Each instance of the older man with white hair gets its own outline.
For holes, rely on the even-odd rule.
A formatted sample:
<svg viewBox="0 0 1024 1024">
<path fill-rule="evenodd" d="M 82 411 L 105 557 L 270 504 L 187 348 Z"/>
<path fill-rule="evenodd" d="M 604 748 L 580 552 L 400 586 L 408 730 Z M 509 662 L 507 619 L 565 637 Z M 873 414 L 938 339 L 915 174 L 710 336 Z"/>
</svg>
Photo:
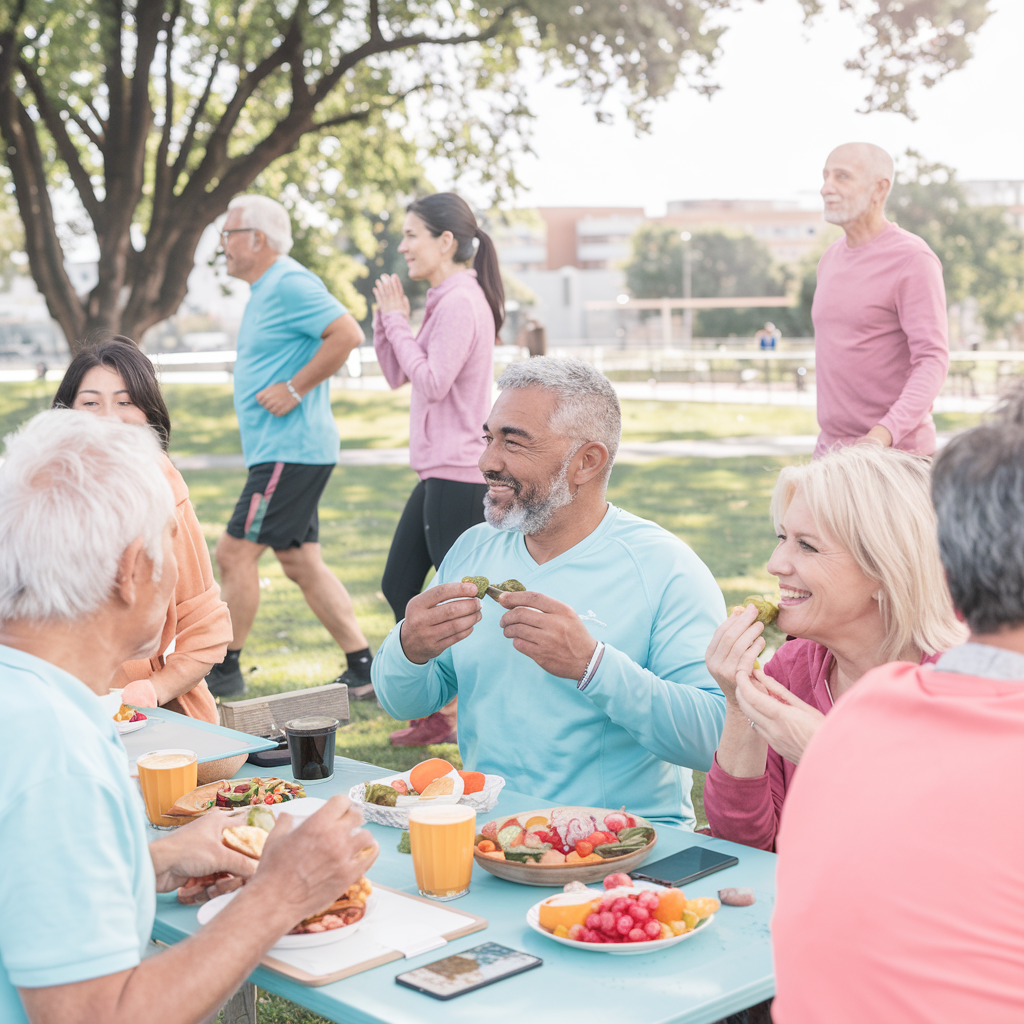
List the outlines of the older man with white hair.
<svg viewBox="0 0 1024 1024">
<path fill-rule="evenodd" d="M 486 448 L 478 463 L 489 488 L 485 500 L 486 522 L 465 532 L 446 555 L 431 588 L 409 602 L 405 619 L 390 632 L 374 661 L 373 678 L 381 704 L 396 718 L 424 717 L 459 696 L 459 747 L 466 767 L 504 776 L 511 788 L 565 804 L 628 808 L 648 817 L 693 827 L 690 768 L 709 769 L 725 715 L 724 695 L 707 671 L 702 653 L 725 613 L 723 598 L 709 570 L 686 544 L 660 527 L 607 503 L 606 488 L 621 434 L 620 404 L 608 379 L 580 360 L 541 357 L 509 366 L 497 381 L 501 392 L 483 428 Z M 493 585 L 515 578 L 527 590 L 478 599 L 476 584 L 461 582 L 465 576 L 487 577 Z"/>
<path fill-rule="evenodd" d="M 317 276 L 287 255 L 292 245 L 290 215 L 281 204 L 263 195 L 242 195 L 232 200 L 221 235 L 228 273 L 251 284 L 251 295 L 238 333 L 234 383 L 235 407 L 249 476 L 215 553 L 221 574 L 222 595 L 231 613 L 233 636 L 224 661 L 206 677 L 212 694 L 237 697 L 246 689 L 238 660 L 259 606 L 259 560 L 269 546 L 274 552 L 287 577 L 299 585 L 308 604 L 347 656 L 348 668 L 336 681 L 347 684 L 352 698 L 372 698 L 370 651 L 345 587 L 323 562 L 318 537 L 318 503 L 337 460 L 340 437 L 331 411 L 328 379 L 364 339 L 359 325 Z"/>
<path fill-rule="evenodd" d="M 894 162 L 882 148 L 868 143 L 849 143 L 832 150 L 824 166 L 824 220 L 842 226 L 845 235 L 829 247 L 820 259 L 812 309 L 815 337 L 818 423 L 821 429 L 815 454 L 820 455 L 831 446 L 865 440 L 922 455 L 933 455 L 937 441 L 930 409 L 944 382 L 949 364 L 946 305 L 941 263 L 924 240 L 887 220 L 883 209 L 894 180 Z"/>
<path fill-rule="evenodd" d="M 172 536 L 176 528 L 173 494 L 160 468 L 160 448 L 152 431 L 80 412 L 54 410 L 41 413 L 7 440 L 6 458 L 0 469 L 0 705 L 7 728 L 0 752 L 0 1020 L 8 1024 L 190 1024 L 209 1019 L 255 967 L 264 953 L 300 920 L 323 909 L 370 867 L 377 849 L 346 798 L 336 797 L 297 828 L 283 816 L 269 837 L 260 864 L 223 846 L 221 832 L 236 816 L 217 811 L 149 844 L 143 806 L 109 710 L 102 701 L 122 663 L 156 653 L 177 575 Z M 222 872 L 232 874 L 222 889 L 252 878 L 232 904 L 193 937 L 147 959 L 157 891 L 171 892 L 187 881 Z"/>
</svg>

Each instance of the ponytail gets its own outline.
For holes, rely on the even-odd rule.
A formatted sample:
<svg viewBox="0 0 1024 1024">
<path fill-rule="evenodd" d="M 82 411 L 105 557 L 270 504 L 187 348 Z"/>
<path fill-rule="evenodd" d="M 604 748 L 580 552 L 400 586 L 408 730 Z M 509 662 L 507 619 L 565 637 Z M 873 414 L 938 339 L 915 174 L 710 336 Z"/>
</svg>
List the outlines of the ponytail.
<svg viewBox="0 0 1024 1024">
<path fill-rule="evenodd" d="M 456 242 L 455 263 L 467 263 L 473 258 L 473 266 L 495 321 L 496 340 L 504 321 L 504 292 L 496 249 L 492 240 L 479 226 L 468 204 L 458 195 L 449 192 L 430 195 L 414 201 L 407 210 L 420 218 L 434 237 L 438 237 L 445 231 L 450 231 Z M 478 243 L 474 257 L 473 239 Z"/>
<path fill-rule="evenodd" d="M 504 291 L 496 249 L 490 236 L 478 227 L 475 233 L 478 244 L 473 266 L 482 289 L 491 308 L 495 323 L 496 337 L 504 322 Z"/>
</svg>

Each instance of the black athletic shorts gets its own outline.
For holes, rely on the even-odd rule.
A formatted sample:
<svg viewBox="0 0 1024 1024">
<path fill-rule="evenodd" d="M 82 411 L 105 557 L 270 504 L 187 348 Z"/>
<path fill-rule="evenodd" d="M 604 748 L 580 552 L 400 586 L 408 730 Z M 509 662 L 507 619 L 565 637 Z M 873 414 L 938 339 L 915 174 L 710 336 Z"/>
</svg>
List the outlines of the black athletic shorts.
<svg viewBox="0 0 1024 1024">
<path fill-rule="evenodd" d="M 230 536 L 269 546 L 275 550 L 283 550 L 318 541 L 318 502 L 335 465 L 311 465 L 271 462 L 251 466 L 246 483 L 227 527 Z"/>
</svg>

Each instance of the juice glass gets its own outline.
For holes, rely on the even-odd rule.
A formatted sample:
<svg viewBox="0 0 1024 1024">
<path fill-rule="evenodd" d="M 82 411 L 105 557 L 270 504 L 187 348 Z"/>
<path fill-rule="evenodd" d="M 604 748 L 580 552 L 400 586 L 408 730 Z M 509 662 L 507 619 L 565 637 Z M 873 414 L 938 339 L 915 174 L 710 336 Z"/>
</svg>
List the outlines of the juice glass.
<svg viewBox="0 0 1024 1024">
<path fill-rule="evenodd" d="M 437 805 L 409 809 L 409 826 L 412 858 L 418 888 L 421 895 L 444 901 L 456 899 L 469 891 L 473 862 L 473 841 L 475 836 L 476 814 L 473 809 L 456 805 Z"/>
<path fill-rule="evenodd" d="M 149 819 L 154 826 L 165 829 L 177 827 L 186 820 L 180 817 L 168 817 L 165 813 L 176 800 L 195 789 L 197 785 L 197 755 L 195 751 L 184 749 L 168 748 L 145 753 L 137 758 L 140 785 Z"/>
</svg>

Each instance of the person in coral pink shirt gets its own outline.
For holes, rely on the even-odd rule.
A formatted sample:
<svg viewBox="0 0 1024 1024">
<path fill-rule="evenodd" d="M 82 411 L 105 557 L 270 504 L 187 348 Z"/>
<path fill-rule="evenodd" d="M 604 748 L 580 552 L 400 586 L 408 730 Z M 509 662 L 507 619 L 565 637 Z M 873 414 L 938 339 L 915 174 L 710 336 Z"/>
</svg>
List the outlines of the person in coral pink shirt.
<svg viewBox="0 0 1024 1024">
<path fill-rule="evenodd" d="M 772 1018 L 778 1024 L 859 1024 L 870 1020 L 907 1024 L 1018 1024 L 1024 1020 L 1024 426 L 1019 422 L 987 424 L 954 438 L 935 463 L 933 486 L 941 554 L 955 606 L 971 628 L 970 642 L 945 653 L 933 667 L 894 663 L 871 670 L 830 714 L 806 751 L 787 798 L 778 845 L 777 901 L 772 927 L 777 986 Z"/>
<path fill-rule="evenodd" d="M 773 493 L 771 512 L 780 539 L 767 570 L 779 578 L 781 593 L 778 627 L 790 636 L 760 673 L 752 666 L 765 644 L 753 604 L 737 610 L 715 631 L 705 661 L 727 697 L 726 721 L 704 791 L 705 809 L 712 835 L 767 850 L 774 849 L 783 805 L 807 744 L 833 708 L 868 670 L 897 658 L 920 663 L 961 642 L 964 634 L 953 613 L 939 560 L 926 464 L 905 453 L 862 444 L 834 451 L 809 464 L 782 470 Z"/>
<path fill-rule="evenodd" d="M 849 444 L 863 437 L 921 455 L 933 455 L 937 441 L 930 410 L 946 378 L 949 363 L 946 305 L 941 263 L 924 240 L 886 220 L 884 206 L 894 178 L 892 158 L 877 146 L 856 142 L 836 148 L 825 161 L 823 194 L 825 221 L 843 226 L 844 236 L 829 247 L 819 261 L 812 313 L 815 334 L 817 414 L 821 430 L 815 453 L 817 457 L 835 445 Z"/>
</svg>

